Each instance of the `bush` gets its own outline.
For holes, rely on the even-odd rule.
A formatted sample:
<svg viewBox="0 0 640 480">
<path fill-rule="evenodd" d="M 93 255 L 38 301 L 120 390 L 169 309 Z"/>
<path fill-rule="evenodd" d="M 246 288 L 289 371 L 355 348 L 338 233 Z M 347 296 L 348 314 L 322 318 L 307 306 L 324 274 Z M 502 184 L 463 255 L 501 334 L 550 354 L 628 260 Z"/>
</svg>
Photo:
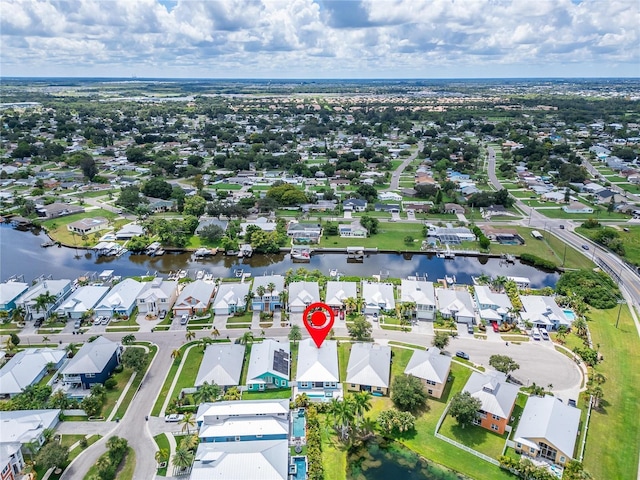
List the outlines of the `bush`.
<svg viewBox="0 0 640 480">
<path fill-rule="evenodd" d="M 526 253 L 522 253 L 520 256 L 521 261 L 532 265 L 539 268 L 549 270 L 556 270 L 557 266 L 554 262 L 547 260 L 531 254 Z"/>
<path fill-rule="evenodd" d="M 113 378 L 108 378 L 104 383 L 105 388 L 106 388 L 109 390 L 113 390 L 117 385 L 117 380 Z"/>
<path fill-rule="evenodd" d="M 121 373 L 123 371 L 124 367 L 120 364 L 114 368 L 114 373 Z"/>
<path fill-rule="evenodd" d="M 600 309 L 607 309 L 615 307 L 621 295 L 618 287 L 612 279 L 604 273 L 590 270 L 579 270 L 570 272 L 563 273 L 556 285 L 556 290 L 558 294 L 568 296 L 574 294 L 579 297 L 590 306 Z"/>
</svg>

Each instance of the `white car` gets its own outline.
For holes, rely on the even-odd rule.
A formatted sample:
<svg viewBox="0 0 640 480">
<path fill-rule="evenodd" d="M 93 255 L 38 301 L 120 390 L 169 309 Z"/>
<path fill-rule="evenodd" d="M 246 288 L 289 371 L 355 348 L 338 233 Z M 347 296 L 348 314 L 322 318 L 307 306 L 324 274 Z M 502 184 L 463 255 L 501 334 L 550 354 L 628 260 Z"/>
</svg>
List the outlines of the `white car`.
<svg viewBox="0 0 640 480">
<path fill-rule="evenodd" d="M 184 416 L 185 415 L 173 413 L 175 414 L 170 414 L 165 416 L 165 422 L 178 422 L 184 418 Z"/>
<path fill-rule="evenodd" d="M 539 329 L 533 329 L 532 332 L 532 338 L 537 341 L 539 341 L 541 340 L 541 336 L 538 330 Z"/>
<path fill-rule="evenodd" d="M 540 327 L 539 332 L 543 340 L 549 340 L 549 336 L 547 330 L 543 328 L 541 328 Z"/>
<path fill-rule="evenodd" d="M 102 316 L 99 316 L 95 318 L 93 324 L 96 325 L 100 325 L 102 321 Z"/>
</svg>

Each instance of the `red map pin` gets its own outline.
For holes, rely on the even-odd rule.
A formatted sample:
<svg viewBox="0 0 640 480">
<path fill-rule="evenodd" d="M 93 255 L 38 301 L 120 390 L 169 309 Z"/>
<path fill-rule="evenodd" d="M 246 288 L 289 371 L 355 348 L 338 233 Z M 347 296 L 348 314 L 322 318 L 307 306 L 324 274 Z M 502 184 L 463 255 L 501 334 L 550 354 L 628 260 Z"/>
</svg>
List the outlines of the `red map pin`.
<svg viewBox="0 0 640 480">
<path fill-rule="evenodd" d="M 332 327 L 334 323 L 335 318 L 333 310 L 327 305 L 321 302 L 317 302 L 309 305 L 305 310 L 303 314 L 303 322 L 307 330 L 319 349 Z"/>
</svg>

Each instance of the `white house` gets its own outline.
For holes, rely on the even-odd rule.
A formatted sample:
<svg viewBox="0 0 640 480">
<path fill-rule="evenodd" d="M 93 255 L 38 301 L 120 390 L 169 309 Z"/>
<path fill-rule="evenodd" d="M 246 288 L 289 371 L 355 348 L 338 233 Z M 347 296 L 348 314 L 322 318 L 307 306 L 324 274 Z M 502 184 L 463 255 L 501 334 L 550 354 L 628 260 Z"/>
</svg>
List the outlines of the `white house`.
<svg viewBox="0 0 640 480">
<path fill-rule="evenodd" d="M 364 281 L 362 284 L 362 295 L 364 302 L 363 310 L 365 314 L 377 314 L 383 311 L 395 311 L 395 302 L 393 284 L 379 283 Z"/>
<path fill-rule="evenodd" d="M 507 295 L 503 293 L 498 293 L 491 290 L 488 286 L 482 285 L 478 285 L 474 287 L 477 307 L 481 318 L 485 321 L 502 323 L 508 316 L 512 307 L 511 301 Z"/>
<path fill-rule="evenodd" d="M 47 374 L 49 365 L 53 365 L 56 370 L 60 367 L 66 358 L 66 351 L 62 349 L 40 348 L 34 349 L 26 349 L 18 352 L 0 368 L 0 397 L 9 398 L 13 397 L 21 393 L 27 387 L 40 381 Z"/>
<path fill-rule="evenodd" d="M 535 328 L 543 328 L 547 330 L 554 330 L 563 325 L 570 328 L 572 322 L 567 318 L 563 310 L 558 306 L 553 297 L 549 296 L 534 296 L 520 295 L 523 309 L 520 313 L 521 318 L 526 321 L 530 321 Z"/>
<path fill-rule="evenodd" d="M 304 392 L 312 401 L 329 401 L 333 398 L 342 398 L 342 390 L 339 377 L 337 342 L 333 340 L 325 340 L 319 349 L 311 338 L 300 341 L 299 346 L 296 381 L 296 385 L 294 389 L 294 397 Z"/>
<path fill-rule="evenodd" d="M 438 308 L 443 318 L 454 318 L 456 322 L 473 324 L 475 317 L 473 303 L 471 296 L 467 290 L 455 289 L 448 289 L 439 288 L 435 289 Z"/>
<path fill-rule="evenodd" d="M 399 194 L 394 192 L 379 192 L 378 195 L 378 199 L 382 201 L 402 201 L 403 197 Z"/>
<path fill-rule="evenodd" d="M 229 343 L 218 343 L 207 346 L 196 377 L 195 386 L 200 388 L 206 381 L 210 384 L 214 383 L 224 388 L 239 385 L 243 363 L 245 349 L 244 345 Z"/>
<path fill-rule="evenodd" d="M 153 281 L 145 283 L 145 288 L 138 294 L 137 303 L 139 313 L 157 315 L 163 311 L 168 312 L 177 298 L 178 284 L 177 280 L 165 280 L 161 278 L 154 278 Z"/>
<path fill-rule="evenodd" d="M 416 307 L 413 313 L 418 320 L 433 320 L 436 308 L 436 301 L 434 287 L 432 282 L 414 280 L 402 279 L 401 284 L 401 302 L 404 303 L 410 302 L 415 303 Z"/>
<path fill-rule="evenodd" d="M 352 298 L 357 299 L 357 286 L 355 282 L 335 281 L 328 281 L 326 285 L 326 299 L 325 303 L 331 307 L 335 312 L 344 308 L 344 301 L 348 298 Z"/>
<path fill-rule="evenodd" d="M 391 354 L 391 348 L 386 345 L 378 345 L 370 343 L 359 343 L 352 344 L 347 370 L 346 379 L 346 385 L 348 390 L 369 392 L 375 395 L 387 395 L 390 382 Z"/>
<path fill-rule="evenodd" d="M 250 286 L 248 283 L 222 283 L 219 286 L 213 301 L 213 312 L 217 315 L 230 315 L 237 312 L 241 312 L 245 310 L 247 305 Z"/>
<path fill-rule="evenodd" d="M 288 308 L 291 313 L 302 313 L 309 304 L 321 301 L 320 300 L 319 287 L 317 282 L 312 282 L 301 281 L 297 282 L 293 282 L 289 285 Z"/>
<path fill-rule="evenodd" d="M 94 308 L 109 291 L 109 287 L 103 286 L 98 286 L 88 285 L 79 288 L 72 293 L 59 307 L 57 311 L 61 315 L 73 319 L 81 319 L 83 315 Z"/>
<path fill-rule="evenodd" d="M 94 308 L 96 315 L 110 317 L 115 314 L 125 316 L 130 316 L 137 304 L 138 295 L 145 289 L 145 284 L 130 278 L 128 278 L 113 286 L 107 294 Z"/>
<path fill-rule="evenodd" d="M 563 205 L 562 209 L 565 213 L 578 214 L 590 214 L 594 212 L 593 208 L 587 206 L 579 202 L 573 202 L 568 205 Z"/>
</svg>

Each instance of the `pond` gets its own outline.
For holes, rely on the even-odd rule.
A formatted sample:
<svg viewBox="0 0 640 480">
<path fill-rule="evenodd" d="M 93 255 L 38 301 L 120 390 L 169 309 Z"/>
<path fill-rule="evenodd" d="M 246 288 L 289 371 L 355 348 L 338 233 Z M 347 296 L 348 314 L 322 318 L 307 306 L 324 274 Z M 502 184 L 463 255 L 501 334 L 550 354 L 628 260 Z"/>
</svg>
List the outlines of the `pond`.
<svg viewBox="0 0 640 480">
<path fill-rule="evenodd" d="M 373 442 L 348 457 L 348 463 L 347 480 L 386 480 L 391 479 L 414 480 L 463 480 L 467 478 L 461 475 L 431 463 L 423 459 L 418 455 L 395 442 L 386 443 L 382 441 L 378 443 Z"/>
</svg>

